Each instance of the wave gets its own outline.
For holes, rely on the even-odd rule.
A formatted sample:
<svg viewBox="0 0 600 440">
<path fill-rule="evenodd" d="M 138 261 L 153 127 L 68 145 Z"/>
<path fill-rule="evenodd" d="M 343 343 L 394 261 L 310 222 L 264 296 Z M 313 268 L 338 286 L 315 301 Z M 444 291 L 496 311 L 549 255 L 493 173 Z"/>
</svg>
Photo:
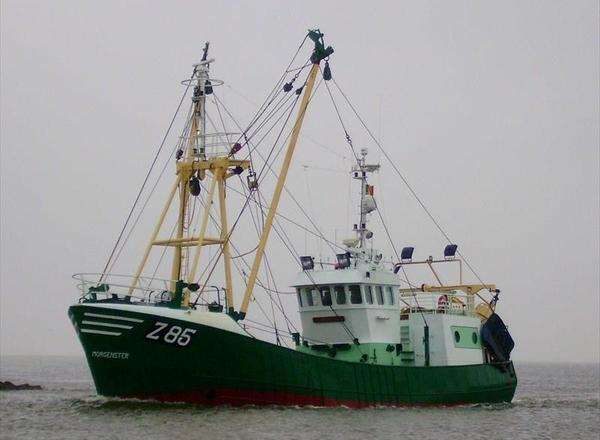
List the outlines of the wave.
<svg viewBox="0 0 600 440">
<path fill-rule="evenodd" d="M 558 397 L 522 397 L 513 400 L 512 405 L 516 407 L 535 408 L 558 408 L 581 409 L 600 408 L 600 397 L 579 397 L 573 398 L 556 396 Z"/>
<path fill-rule="evenodd" d="M 438 406 L 428 407 L 408 405 L 394 408 L 383 406 L 376 406 L 362 409 L 367 411 L 372 410 L 378 411 L 419 410 L 447 411 L 460 410 L 483 410 L 498 411 L 523 408 L 531 409 L 536 408 L 577 409 L 600 409 L 600 396 L 560 396 L 542 397 L 523 396 L 515 398 L 512 402 L 485 404 L 469 404 L 453 406 Z M 105 397 L 91 394 L 86 396 L 80 396 L 63 399 L 69 406 L 77 411 L 99 410 L 138 411 L 156 411 L 160 410 L 193 408 L 198 409 L 207 409 L 215 411 L 231 409 L 233 407 L 225 406 L 213 407 L 196 404 L 171 402 L 162 402 L 154 400 L 143 400 L 131 398 L 124 399 L 111 397 Z M 343 410 L 358 411 L 355 409 L 350 409 L 345 407 L 329 408 L 310 406 L 286 406 L 274 405 L 267 408 L 285 411 L 312 410 Z M 250 405 L 235 409 L 239 411 L 243 410 L 262 409 L 258 406 Z"/>
<path fill-rule="evenodd" d="M 202 408 L 202 406 L 187 403 L 167 402 L 161 402 L 153 400 L 143 400 L 132 398 L 123 399 L 111 397 L 111 398 L 95 395 L 90 397 L 70 399 L 69 406 L 76 411 L 99 410 L 105 410 L 110 411 L 114 410 L 123 411 L 155 411 L 169 409 Z"/>
</svg>

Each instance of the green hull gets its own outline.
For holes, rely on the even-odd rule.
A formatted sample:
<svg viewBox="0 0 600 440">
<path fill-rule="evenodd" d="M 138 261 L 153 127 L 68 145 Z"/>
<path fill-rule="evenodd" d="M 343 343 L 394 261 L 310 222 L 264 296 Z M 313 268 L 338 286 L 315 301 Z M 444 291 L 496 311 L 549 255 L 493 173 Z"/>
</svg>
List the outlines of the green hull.
<svg viewBox="0 0 600 440">
<path fill-rule="evenodd" d="M 213 405 L 226 404 L 345 406 L 360 407 L 383 405 L 397 406 L 408 405 L 451 405 L 473 403 L 509 402 L 513 398 L 517 381 L 512 363 L 438 367 L 389 366 L 345 361 L 304 353 L 213 327 L 135 312 L 135 305 L 128 311 L 103 308 L 102 312 L 121 317 L 121 321 L 127 319 L 141 323 L 119 337 L 112 337 L 99 333 L 110 329 L 98 327 L 98 333 L 81 332 L 82 321 L 86 320 L 84 313 L 98 312 L 99 308 L 89 305 L 81 304 L 70 307 L 69 313 L 85 351 L 98 394 L 107 396 L 189 402 Z M 183 347 L 160 340 L 151 340 L 147 336 L 155 327 L 156 321 L 196 330 L 190 343 Z"/>
</svg>

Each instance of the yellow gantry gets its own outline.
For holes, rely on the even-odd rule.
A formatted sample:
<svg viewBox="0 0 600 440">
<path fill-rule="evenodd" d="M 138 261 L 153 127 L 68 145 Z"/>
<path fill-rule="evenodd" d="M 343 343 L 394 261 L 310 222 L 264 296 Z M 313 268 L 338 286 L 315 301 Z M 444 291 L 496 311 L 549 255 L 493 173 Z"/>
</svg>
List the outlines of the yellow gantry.
<svg viewBox="0 0 600 440">
<path fill-rule="evenodd" d="M 284 185 L 298 138 L 310 99 L 317 74 L 319 70 L 319 64 L 315 62 L 312 66 L 303 92 L 304 94 L 290 138 L 286 152 L 273 195 L 254 260 L 240 309 L 242 319 L 246 314 L 256 281 L 268 239 Z"/>
<path fill-rule="evenodd" d="M 195 248 L 194 256 L 186 278 L 188 284 L 195 283 L 203 247 L 210 245 L 221 245 L 226 288 L 226 298 L 230 313 L 233 314 L 233 284 L 231 271 L 230 234 L 227 216 L 226 191 L 226 180 L 251 167 L 251 161 L 234 159 L 229 155 L 219 155 L 207 158 L 203 147 L 196 149 L 196 143 L 201 137 L 202 126 L 199 115 L 203 114 L 203 101 L 195 102 L 195 109 L 190 131 L 190 135 L 186 158 L 177 162 L 177 177 L 157 222 L 130 287 L 129 294 L 136 288 L 153 246 L 169 246 L 174 248 L 173 262 L 171 273 L 172 291 L 176 282 L 181 279 L 184 256 L 183 248 Z M 269 236 L 296 145 L 319 70 L 319 63 L 315 62 L 312 66 L 303 90 L 303 96 L 292 131 L 262 232 L 241 304 L 239 317 L 244 318 L 253 293 Z M 189 181 L 194 175 L 203 181 L 210 173 L 211 179 L 200 224 L 199 234 L 195 237 L 185 236 L 190 230 L 186 225 L 190 195 Z M 159 239 L 158 235 L 177 192 L 179 195 L 176 236 L 166 239 Z M 218 192 L 220 229 L 220 237 L 206 237 L 207 226 L 215 193 Z M 182 306 L 189 306 L 189 290 L 185 289 Z"/>
<path fill-rule="evenodd" d="M 233 304 L 233 285 L 231 273 L 231 258 L 229 242 L 231 232 L 228 228 L 227 215 L 226 193 L 225 182 L 229 178 L 238 174 L 232 170 L 236 168 L 245 170 L 251 167 L 250 161 L 233 159 L 226 157 L 216 157 L 199 161 L 192 157 L 177 163 L 177 177 L 167 199 L 133 279 L 129 294 L 136 288 L 153 246 L 169 246 L 175 249 L 171 275 L 173 282 L 180 279 L 183 256 L 182 249 L 186 247 L 195 248 L 192 264 L 187 275 L 187 282 L 192 283 L 196 281 L 196 276 L 200 261 L 202 247 L 209 245 L 220 245 L 222 249 L 223 261 L 225 273 L 227 303 L 231 308 Z M 184 222 L 189 208 L 190 191 L 188 183 L 190 178 L 197 173 L 205 179 L 210 173 L 211 179 L 202 214 L 199 235 L 195 236 L 184 236 L 186 230 Z M 167 239 L 158 239 L 158 235 L 177 192 L 179 196 L 177 235 Z M 218 191 L 219 207 L 219 216 L 221 232 L 219 237 L 207 237 L 206 233 L 215 191 Z M 189 302 L 189 292 L 185 292 L 183 305 L 187 306 Z"/>
</svg>

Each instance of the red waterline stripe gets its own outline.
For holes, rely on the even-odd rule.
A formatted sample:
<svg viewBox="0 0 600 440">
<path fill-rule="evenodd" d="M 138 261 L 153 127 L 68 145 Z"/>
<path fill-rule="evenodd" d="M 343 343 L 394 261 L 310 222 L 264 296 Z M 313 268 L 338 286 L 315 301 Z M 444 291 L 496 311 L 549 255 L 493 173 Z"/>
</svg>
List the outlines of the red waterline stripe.
<svg viewBox="0 0 600 440">
<path fill-rule="evenodd" d="M 130 396 L 139 399 L 173 403 L 190 403 L 211 406 L 229 405 L 237 407 L 246 405 L 267 406 L 273 405 L 292 406 L 345 407 L 357 409 L 378 406 L 395 407 L 418 406 L 459 406 L 465 403 L 441 404 L 415 404 L 388 402 L 366 402 L 354 400 L 337 399 L 325 397 L 304 395 L 283 392 L 230 389 L 218 389 L 206 391 L 195 391 L 172 393 L 141 395 Z"/>
</svg>

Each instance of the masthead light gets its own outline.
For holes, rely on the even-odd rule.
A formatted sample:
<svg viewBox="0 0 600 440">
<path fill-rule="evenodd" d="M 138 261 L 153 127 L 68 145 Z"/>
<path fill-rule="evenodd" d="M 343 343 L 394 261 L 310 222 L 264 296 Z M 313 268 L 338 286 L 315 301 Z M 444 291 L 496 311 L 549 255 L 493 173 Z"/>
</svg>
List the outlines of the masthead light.
<svg viewBox="0 0 600 440">
<path fill-rule="evenodd" d="M 444 252 L 444 258 L 447 259 L 451 259 L 455 257 L 457 250 L 457 245 L 455 244 L 449 244 L 445 247 Z"/>
<path fill-rule="evenodd" d="M 409 247 L 404 247 L 401 252 L 401 261 L 404 262 L 409 262 L 413 259 L 412 258 L 414 250 L 414 247 L 407 246 Z"/>
<path fill-rule="evenodd" d="M 314 268 L 314 258 L 311 256 L 300 256 L 300 260 L 303 271 L 315 269 Z"/>
</svg>

